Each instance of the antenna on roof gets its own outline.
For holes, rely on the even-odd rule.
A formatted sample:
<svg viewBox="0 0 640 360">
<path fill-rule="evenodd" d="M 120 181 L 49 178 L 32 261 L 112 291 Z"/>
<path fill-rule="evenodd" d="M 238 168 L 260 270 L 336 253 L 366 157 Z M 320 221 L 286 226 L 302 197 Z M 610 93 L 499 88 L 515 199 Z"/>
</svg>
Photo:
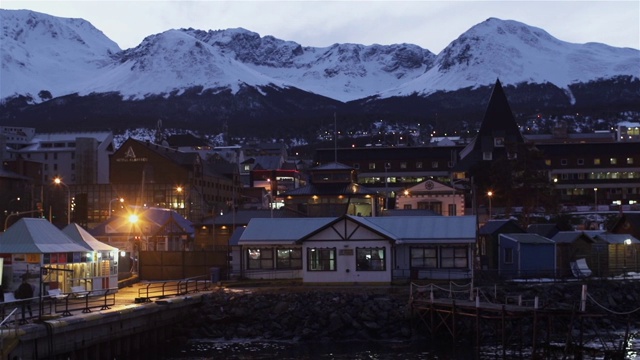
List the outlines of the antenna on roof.
<svg viewBox="0 0 640 360">
<path fill-rule="evenodd" d="M 338 134 L 337 129 L 337 125 L 336 114 L 334 111 L 334 162 L 337 163 L 337 136 Z"/>
</svg>

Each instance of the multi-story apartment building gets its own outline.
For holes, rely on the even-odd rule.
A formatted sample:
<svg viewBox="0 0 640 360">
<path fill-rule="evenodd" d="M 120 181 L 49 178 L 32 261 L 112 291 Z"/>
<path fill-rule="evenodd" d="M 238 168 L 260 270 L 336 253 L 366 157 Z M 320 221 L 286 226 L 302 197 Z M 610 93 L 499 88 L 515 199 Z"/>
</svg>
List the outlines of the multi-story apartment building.
<svg viewBox="0 0 640 360">
<path fill-rule="evenodd" d="M 2 129 L 8 150 L 5 156 L 5 161 L 15 161 L 19 159 L 41 164 L 41 182 L 46 183 L 50 182 L 55 178 L 61 178 L 66 185 L 83 184 L 107 184 L 109 180 L 109 157 L 115 150 L 112 132 L 93 132 L 37 133 L 30 135 L 29 128 L 10 128 L 6 127 Z M 8 129 L 17 129 L 13 132 L 9 132 Z M 20 134 L 27 134 L 25 137 Z"/>
</svg>

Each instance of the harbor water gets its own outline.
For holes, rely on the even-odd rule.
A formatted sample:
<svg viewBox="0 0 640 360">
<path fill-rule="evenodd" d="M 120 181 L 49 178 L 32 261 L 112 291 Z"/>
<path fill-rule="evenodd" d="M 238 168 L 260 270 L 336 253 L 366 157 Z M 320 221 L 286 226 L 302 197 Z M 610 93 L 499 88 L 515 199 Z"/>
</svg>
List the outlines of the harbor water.
<svg viewBox="0 0 640 360">
<path fill-rule="evenodd" d="M 473 344 L 451 344 L 439 343 L 439 346 L 432 346 L 425 340 L 415 340 L 408 342 L 380 341 L 311 342 L 285 342 L 254 340 L 219 340 L 193 339 L 182 347 L 171 349 L 162 360 L 203 360 L 207 359 L 242 360 L 265 360 L 269 359 L 288 360 L 398 360 L 446 359 L 457 360 L 471 359 L 476 360 L 505 359 L 529 359 L 533 358 L 531 349 L 514 347 L 507 349 L 486 345 L 477 350 Z M 604 345 L 599 340 L 586 344 L 581 354 L 583 360 L 610 359 L 615 347 L 611 344 Z M 573 359 L 580 358 L 574 353 L 568 354 L 562 342 L 557 342 L 544 352 L 538 350 L 538 359 Z M 640 359 L 640 331 L 631 333 L 622 359 Z M 624 331 L 612 337 L 622 340 L 624 336 Z"/>
</svg>

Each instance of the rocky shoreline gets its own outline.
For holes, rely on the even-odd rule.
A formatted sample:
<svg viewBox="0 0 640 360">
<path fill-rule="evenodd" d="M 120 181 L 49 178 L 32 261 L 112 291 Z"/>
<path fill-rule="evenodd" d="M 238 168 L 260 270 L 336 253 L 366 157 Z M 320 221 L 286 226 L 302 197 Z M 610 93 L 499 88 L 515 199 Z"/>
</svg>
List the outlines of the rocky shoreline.
<svg viewBox="0 0 640 360">
<path fill-rule="evenodd" d="M 307 288 L 303 285 L 292 287 L 228 289 L 221 288 L 211 293 L 202 306 L 194 310 L 180 332 L 186 339 L 249 339 L 307 341 L 366 340 L 409 340 L 417 336 L 426 336 L 425 331 L 414 331 L 417 322 L 411 312 L 409 286 L 338 288 Z M 636 325 L 640 319 L 640 281 L 611 281 L 607 282 L 592 282 L 587 285 L 588 293 L 587 312 L 602 315 L 588 318 L 582 326 L 600 331 L 619 330 L 621 325 L 630 320 Z M 531 300 L 538 295 L 542 307 L 550 306 L 574 309 L 579 305 L 582 283 L 555 283 L 551 284 L 512 284 L 508 287 L 482 287 L 483 294 L 497 297 L 494 302 L 502 302 L 507 294 L 521 293 L 523 299 Z"/>
</svg>

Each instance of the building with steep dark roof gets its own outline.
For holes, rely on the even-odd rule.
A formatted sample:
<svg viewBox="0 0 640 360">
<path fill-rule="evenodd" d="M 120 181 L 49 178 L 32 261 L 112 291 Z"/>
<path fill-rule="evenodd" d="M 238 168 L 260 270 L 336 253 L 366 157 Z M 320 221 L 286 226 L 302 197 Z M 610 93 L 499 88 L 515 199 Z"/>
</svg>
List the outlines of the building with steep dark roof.
<svg viewBox="0 0 640 360">
<path fill-rule="evenodd" d="M 226 166 L 220 162 L 208 163 L 196 152 L 184 152 L 164 146 L 128 138 L 111 158 L 111 184 L 118 196 L 124 198 L 129 204 L 172 209 L 187 218 L 197 221 L 214 210 L 228 207 L 237 202 L 240 186 L 239 177 L 233 166 Z"/>
</svg>

